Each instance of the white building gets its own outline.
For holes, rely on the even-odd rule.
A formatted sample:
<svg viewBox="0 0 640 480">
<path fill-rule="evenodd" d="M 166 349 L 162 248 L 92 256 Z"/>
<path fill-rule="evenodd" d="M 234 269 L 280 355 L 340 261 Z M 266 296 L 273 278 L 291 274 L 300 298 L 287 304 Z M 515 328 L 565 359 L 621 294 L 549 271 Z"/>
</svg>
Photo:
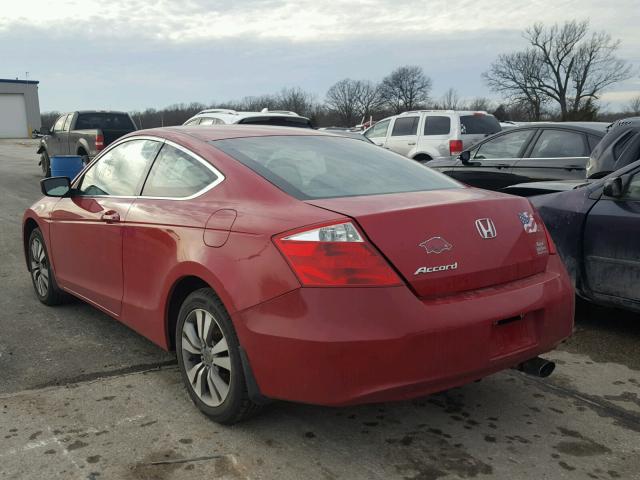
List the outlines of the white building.
<svg viewBox="0 0 640 480">
<path fill-rule="evenodd" d="M 0 79 L 0 138 L 26 138 L 30 137 L 33 130 L 41 128 L 41 124 L 38 91 L 38 81 Z"/>
</svg>

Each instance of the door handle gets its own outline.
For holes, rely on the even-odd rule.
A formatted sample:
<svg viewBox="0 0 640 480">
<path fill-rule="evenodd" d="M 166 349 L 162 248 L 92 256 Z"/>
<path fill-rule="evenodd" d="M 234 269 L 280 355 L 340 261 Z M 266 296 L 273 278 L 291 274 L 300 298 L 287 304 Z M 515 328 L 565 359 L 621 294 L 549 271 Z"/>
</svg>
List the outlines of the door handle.
<svg viewBox="0 0 640 480">
<path fill-rule="evenodd" d="M 416 145 L 416 142 L 408 142 L 407 145 L 410 146 Z"/>
<path fill-rule="evenodd" d="M 109 210 L 107 211 L 101 215 L 101 221 L 105 222 L 109 224 L 111 223 L 115 223 L 120 221 L 120 218 L 119 213 L 113 210 Z"/>
<path fill-rule="evenodd" d="M 508 164 L 497 164 L 496 167 L 500 169 L 507 168 L 511 166 Z"/>
</svg>

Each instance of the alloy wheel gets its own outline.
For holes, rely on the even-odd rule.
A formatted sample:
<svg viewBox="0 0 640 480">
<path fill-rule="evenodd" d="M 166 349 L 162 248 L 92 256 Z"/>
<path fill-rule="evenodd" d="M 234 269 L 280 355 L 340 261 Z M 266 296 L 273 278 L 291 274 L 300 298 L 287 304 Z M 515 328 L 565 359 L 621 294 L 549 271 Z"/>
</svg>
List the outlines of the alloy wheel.
<svg viewBox="0 0 640 480">
<path fill-rule="evenodd" d="M 38 293 L 41 297 L 45 297 L 47 294 L 49 286 L 49 268 L 44 246 L 39 238 L 34 238 L 31 243 L 31 260 L 30 258 L 31 274 Z"/>
<path fill-rule="evenodd" d="M 187 377 L 191 387 L 202 402 L 211 407 L 216 407 L 222 404 L 229 394 L 232 371 L 231 362 L 227 340 L 216 318 L 209 312 L 203 309 L 194 309 L 189 313 L 184 322 L 181 337 L 181 352 Z"/>
</svg>

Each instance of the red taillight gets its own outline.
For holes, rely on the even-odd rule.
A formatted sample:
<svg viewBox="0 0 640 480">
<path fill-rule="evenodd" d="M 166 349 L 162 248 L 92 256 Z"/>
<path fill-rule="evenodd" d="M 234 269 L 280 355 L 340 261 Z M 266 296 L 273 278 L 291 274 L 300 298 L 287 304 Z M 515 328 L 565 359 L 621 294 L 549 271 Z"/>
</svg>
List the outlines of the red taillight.
<svg viewBox="0 0 640 480">
<path fill-rule="evenodd" d="M 96 135 L 95 143 L 95 147 L 97 151 L 102 150 L 104 147 L 104 136 L 101 134 L 97 134 L 99 135 Z"/>
<path fill-rule="evenodd" d="M 460 154 L 463 150 L 463 144 L 462 140 L 451 140 L 449 141 L 450 147 L 450 155 L 456 155 Z"/>
<path fill-rule="evenodd" d="M 351 222 L 332 224 L 296 230 L 274 237 L 275 244 L 287 260 L 303 286 L 380 286 L 401 285 L 401 280 L 385 260 L 370 243 L 366 241 Z"/>
<path fill-rule="evenodd" d="M 550 255 L 554 255 L 558 253 L 557 252 L 555 245 L 551 236 L 548 230 L 544 224 L 541 225 L 544 230 L 548 247 L 548 251 Z"/>
<path fill-rule="evenodd" d="M 555 245 L 551 236 L 539 213 L 530 201 L 529 203 L 533 212 L 534 218 L 538 226 L 544 231 L 548 250 L 549 255 L 553 255 L 557 254 L 557 251 Z"/>
</svg>

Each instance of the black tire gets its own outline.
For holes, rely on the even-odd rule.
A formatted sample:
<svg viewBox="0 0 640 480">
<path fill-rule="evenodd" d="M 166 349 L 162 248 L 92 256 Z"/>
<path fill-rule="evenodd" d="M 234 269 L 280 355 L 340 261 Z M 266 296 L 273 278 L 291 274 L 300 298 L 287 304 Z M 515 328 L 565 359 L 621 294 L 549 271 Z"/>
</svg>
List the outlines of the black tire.
<svg viewBox="0 0 640 480">
<path fill-rule="evenodd" d="M 223 304 L 212 289 L 202 288 L 191 293 L 184 301 L 179 311 L 175 339 L 177 360 L 185 387 L 194 404 L 208 417 L 220 424 L 231 425 L 252 416 L 260 410 L 260 406 L 251 401 L 249 397 L 240 353 L 239 342 L 231 320 Z M 201 358 L 204 365 L 204 355 L 192 354 L 183 349 L 183 331 L 188 319 L 192 319 L 192 315 L 203 310 L 209 313 L 213 318 L 228 347 L 228 355 L 231 368 L 228 375 L 228 391 L 223 401 L 217 406 L 211 406 L 204 402 L 196 392 L 186 371 Z"/>
<path fill-rule="evenodd" d="M 47 152 L 43 151 L 41 154 L 41 159 L 40 166 L 41 164 L 42 173 L 45 178 L 51 177 L 50 159 Z"/>
<path fill-rule="evenodd" d="M 89 162 L 90 160 L 88 155 L 84 150 L 81 150 L 77 152 L 80 157 L 81 155 L 83 167 L 84 166 L 86 166 Z"/>
<path fill-rule="evenodd" d="M 433 159 L 428 155 L 424 154 L 417 154 L 413 159 L 421 163 L 425 163 L 428 162 Z"/>
<path fill-rule="evenodd" d="M 62 304 L 67 299 L 67 295 L 58 287 L 54 273 L 50 266 L 49 258 L 43 236 L 39 228 L 35 228 L 30 235 L 28 245 L 28 263 L 30 275 L 36 296 L 43 304 L 51 306 Z M 42 246 L 41 254 L 36 259 L 36 253 L 41 251 L 35 244 Z M 45 278 L 46 278 L 46 286 L 43 287 Z M 42 280 L 38 280 L 41 276 Z"/>
</svg>

